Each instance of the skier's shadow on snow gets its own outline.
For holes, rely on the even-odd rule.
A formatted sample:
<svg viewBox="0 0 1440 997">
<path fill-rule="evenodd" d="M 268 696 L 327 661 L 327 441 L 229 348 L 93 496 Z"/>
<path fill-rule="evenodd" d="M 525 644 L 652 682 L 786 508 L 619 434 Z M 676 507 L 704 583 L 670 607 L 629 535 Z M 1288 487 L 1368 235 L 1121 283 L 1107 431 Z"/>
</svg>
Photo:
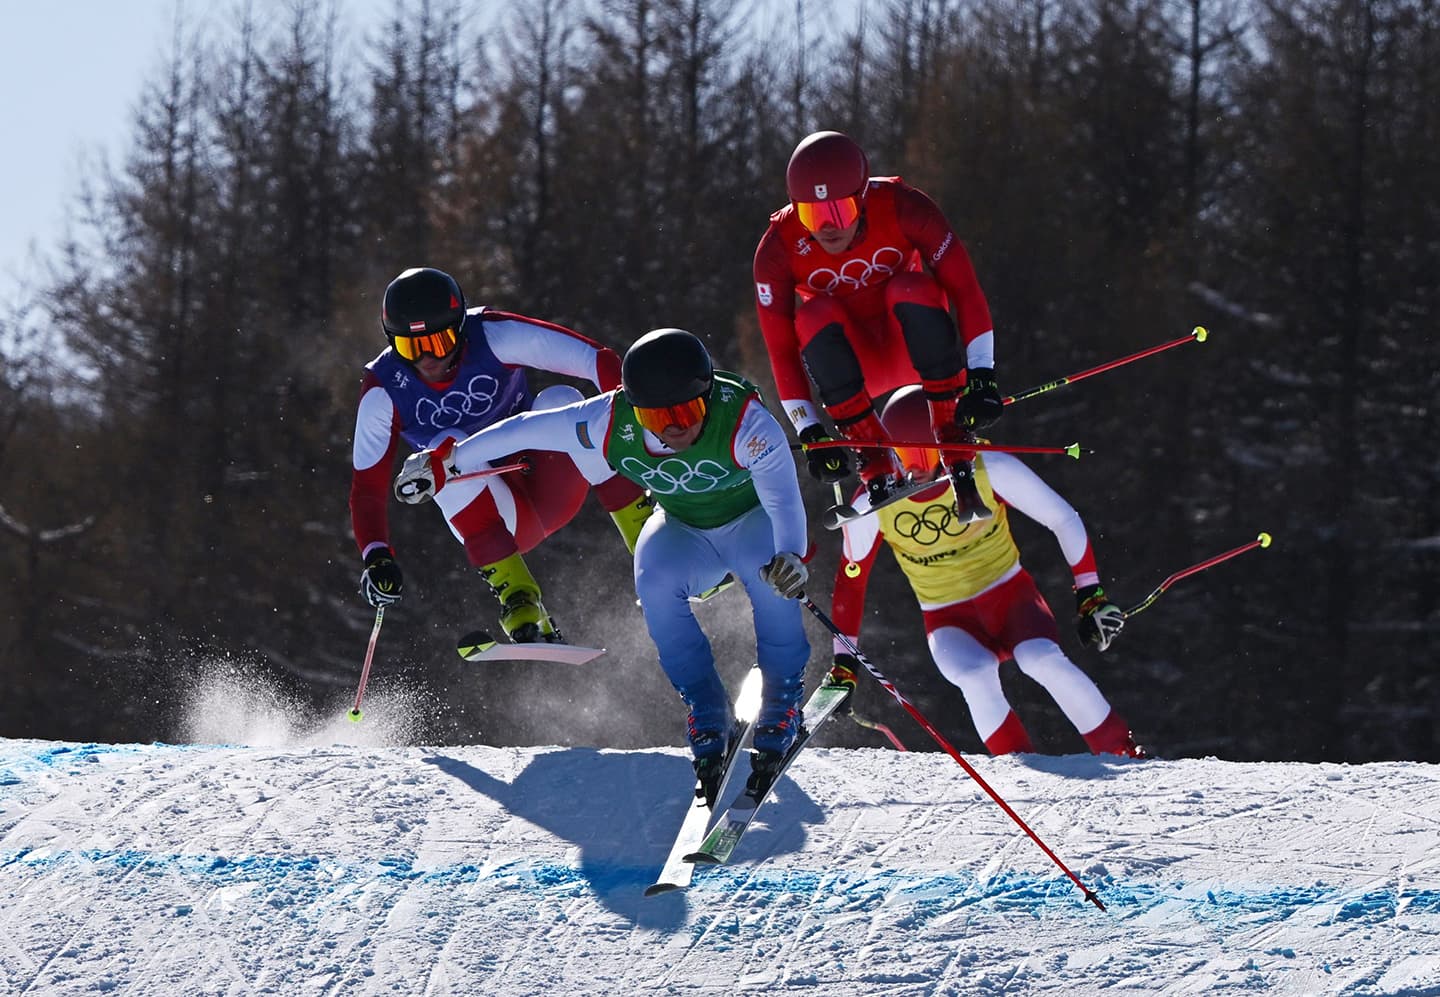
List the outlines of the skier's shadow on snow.
<svg viewBox="0 0 1440 997">
<path fill-rule="evenodd" d="M 688 758 L 669 752 L 603 752 L 595 749 L 567 748 L 537 754 L 511 782 L 500 779 L 463 760 L 437 753 L 422 760 L 501 805 L 509 812 L 580 848 L 579 870 L 605 907 L 637 923 L 661 930 L 680 927 L 686 920 L 687 902 L 684 890 L 646 899 L 642 892 L 659 873 L 691 801 L 694 778 Z M 737 865 L 744 871 L 773 855 L 803 849 L 807 825 L 825 820 L 825 812 L 785 775 L 726 867 L 696 869 L 692 890 L 704 890 L 707 878 L 723 878 L 733 886 Z M 743 783 L 744 761 L 734 781 Z"/>
</svg>

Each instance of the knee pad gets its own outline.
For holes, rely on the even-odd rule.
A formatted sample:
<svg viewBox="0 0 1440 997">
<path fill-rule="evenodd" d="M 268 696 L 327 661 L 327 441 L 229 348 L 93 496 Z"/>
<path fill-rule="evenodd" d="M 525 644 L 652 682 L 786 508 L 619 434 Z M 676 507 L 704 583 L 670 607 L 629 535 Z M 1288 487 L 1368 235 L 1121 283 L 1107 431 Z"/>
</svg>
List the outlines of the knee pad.
<svg viewBox="0 0 1440 997">
<path fill-rule="evenodd" d="M 956 379 L 963 365 L 958 332 L 947 310 L 930 305 L 903 301 L 893 305 L 893 312 L 900 326 L 911 361 L 922 380 L 935 382 Z"/>
<path fill-rule="evenodd" d="M 559 408 L 583 399 L 583 394 L 576 388 L 567 384 L 557 384 L 545 388 L 536 394 L 531 411 Z"/>
<path fill-rule="evenodd" d="M 858 359 L 841 323 L 831 322 L 818 330 L 801 349 L 801 359 L 811 379 L 817 387 L 822 405 L 828 408 L 841 404 L 864 391 L 864 376 Z"/>
</svg>

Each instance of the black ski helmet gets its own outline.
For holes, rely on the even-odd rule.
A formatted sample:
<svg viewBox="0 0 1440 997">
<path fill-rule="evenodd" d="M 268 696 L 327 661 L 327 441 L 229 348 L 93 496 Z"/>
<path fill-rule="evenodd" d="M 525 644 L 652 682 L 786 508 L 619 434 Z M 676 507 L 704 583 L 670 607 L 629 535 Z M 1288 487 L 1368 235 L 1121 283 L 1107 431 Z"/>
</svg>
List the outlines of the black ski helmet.
<svg viewBox="0 0 1440 997">
<path fill-rule="evenodd" d="M 391 281 L 385 292 L 382 305 L 382 327 L 392 346 L 396 337 L 416 337 L 453 327 L 460 338 L 466 313 L 465 298 L 457 282 L 448 274 L 437 269 L 425 267 L 408 269 Z"/>
<path fill-rule="evenodd" d="M 703 343 L 693 334 L 677 328 L 664 328 L 651 331 L 640 338 L 626 352 L 622 361 L 622 387 L 626 399 L 633 407 L 658 408 L 679 405 L 710 393 L 713 380 L 713 366 L 711 358 Z"/>
</svg>

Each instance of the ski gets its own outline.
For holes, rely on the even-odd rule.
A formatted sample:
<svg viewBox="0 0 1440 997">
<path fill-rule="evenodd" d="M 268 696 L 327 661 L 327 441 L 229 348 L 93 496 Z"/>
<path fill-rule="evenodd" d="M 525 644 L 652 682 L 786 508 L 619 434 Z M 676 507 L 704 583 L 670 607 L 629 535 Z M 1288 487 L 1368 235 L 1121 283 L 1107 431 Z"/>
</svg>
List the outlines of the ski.
<svg viewBox="0 0 1440 997">
<path fill-rule="evenodd" d="M 558 662 L 578 665 L 587 663 L 606 653 L 606 649 L 555 643 L 540 642 L 513 644 L 500 642 L 484 631 L 475 631 L 465 635 L 457 643 L 457 651 L 461 657 L 470 662 L 509 660 L 524 660 Z"/>
<path fill-rule="evenodd" d="M 872 504 L 864 509 L 858 509 L 851 503 L 838 503 L 826 509 L 822 514 L 822 523 L 825 529 L 832 530 L 840 529 L 847 523 L 871 514 L 894 503 L 901 501 L 945 483 L 944 479 L 918 481 L 907 477 L 888 495 L 878 503 Z"/>
<path fill-rule="evenodd" d="M 689 887 L 694 867 L 686 858 L 704 839 L 714 812 L 712 807 L 705 802 L 697 779 L 693 806 L 689 808 L 664 865 L 655 882 L 648 886 L 643 893 L 646 897 Z M 735 762 L 752 727 L 758 707 L 762 681 L 758 667 L 752 667 L 743 684 L 735 703 L 736 725 L 727 752 L 720 786 L 716 795 L 717 802 L 722 798 L 736 767 Z"/>
<path fill-rule="evenodd" d="M 753 821 L 757 811 L 793 761 L 823 723 L 841 708 L 853 691 L 848 687 L 823 684 L 813 692 L 803 708 L 803 727 L 785 755 L 773 780 L 754 794 L 748 790 L 736 799 L 714 825 L 698 849 L 685 856 L 685 860 L 697 864 L 721 864 L 728 860 Z"/>
</svg>

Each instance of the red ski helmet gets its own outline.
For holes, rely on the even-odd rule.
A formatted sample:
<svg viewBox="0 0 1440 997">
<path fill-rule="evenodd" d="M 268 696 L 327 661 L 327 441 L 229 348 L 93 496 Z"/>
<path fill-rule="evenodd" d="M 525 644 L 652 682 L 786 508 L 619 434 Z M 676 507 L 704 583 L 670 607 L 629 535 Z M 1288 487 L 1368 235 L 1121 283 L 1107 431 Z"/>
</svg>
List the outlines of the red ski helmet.
<svg viewBox="0 0 1440 997">
<path fill-rule="evenodd" d="M 869 177 L 868 159 L 860 146 L 847 136 L 836 131 L 819 131 L 806 136 L 795 148 L 787 166 L 786 179 L 788 197 L 792 203 L 821 202 L 853 196 L 862 197 Z"/>
<path fill-rule="evenodd" d="M 911 442 L 931 440 L 933 435 L 928 405 L 922 388 L 918 385 L 908 385 L 897 390 L 886 403 L 880 418 L 888 436 L 892 439 Z M 917 479 L 924 479 L 934 473 L 941 463 L 939 447 L 910 448 L 897 446 L 895 453 L 906 470 Z"/>
</svg>

